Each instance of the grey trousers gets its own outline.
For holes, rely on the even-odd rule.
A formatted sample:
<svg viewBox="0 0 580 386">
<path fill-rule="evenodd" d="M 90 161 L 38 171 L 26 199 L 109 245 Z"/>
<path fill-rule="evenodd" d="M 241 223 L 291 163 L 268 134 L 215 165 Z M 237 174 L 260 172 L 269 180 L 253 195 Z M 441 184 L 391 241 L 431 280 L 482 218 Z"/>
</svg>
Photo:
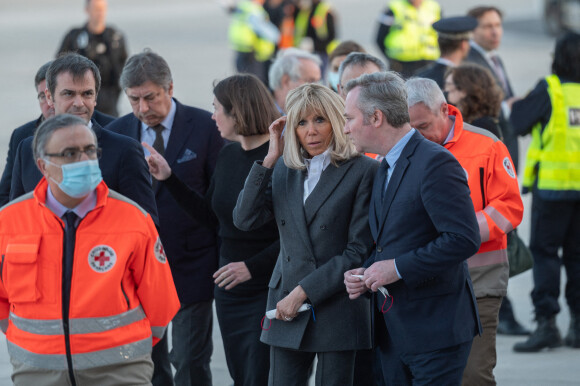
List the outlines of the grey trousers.
<svg viewBox="0 0 580 386">
<path fill-rule="evenodd" d="M 112 365 L 74 371 L 77 386 L 150 386 L 153 373 L 153 363 L 149 354 L 142 357 Z M 68 370 L 50 370 L 33 367 L 27 365 L 11 359 L 13 367 L 13 372 L 11 378 L 15 386 L 29 386 L 33 385 L 54 386 L 68 386 L 72 385 Z"/>
</svg>

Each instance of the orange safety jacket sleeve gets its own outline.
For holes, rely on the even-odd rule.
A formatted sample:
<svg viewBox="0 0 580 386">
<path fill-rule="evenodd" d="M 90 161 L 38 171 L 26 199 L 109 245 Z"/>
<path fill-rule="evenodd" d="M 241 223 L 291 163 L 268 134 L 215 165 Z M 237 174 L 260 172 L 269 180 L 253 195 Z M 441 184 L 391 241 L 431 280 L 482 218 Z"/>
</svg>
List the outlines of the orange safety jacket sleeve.
<svg viewBox="0 0 580 386">
<path fill-rule="evenodd" d="M 506 147 L 501 141 L 497 140 L 492 146 L 492 152 L 489 158 L 489 163 L 479 191 L 471 191 L 472 197 L 481 196 L 482 205 L 475 205 L 476 215 L 479 225 L 482 245 L 487 241 L 500 239 L 519 225 L 523 216 L 523 206 L 516 174 L 512 160 Z"/>
<path fill-rule="evenodd" d="M 148 242 L 144 245 L 139 246 L 135 251 L 130 267 L 137 287 L 137 295 L 151 326 L 154 346 L 162 338 L 169 323 L 180 308 L 180 302 L 175 287 L 170 269 L 164 249 L 151 217 L 147 214 L 147 221 L 149 233 Z"/>
</svg>

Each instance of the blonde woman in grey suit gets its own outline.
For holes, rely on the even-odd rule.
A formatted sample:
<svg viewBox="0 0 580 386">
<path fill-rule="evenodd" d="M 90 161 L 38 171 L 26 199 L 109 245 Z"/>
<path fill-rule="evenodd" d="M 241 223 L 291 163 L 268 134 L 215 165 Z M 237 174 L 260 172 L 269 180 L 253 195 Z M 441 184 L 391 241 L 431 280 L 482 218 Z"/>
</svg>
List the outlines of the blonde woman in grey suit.
<svg viewBox="0 0 580 386">
<path fill-rule="evenodd" d="M 234 225 L 243 230 L 256 229 L 272 219 L 276 221 L 280 235 L 280 253 L 269 284 L 268 309 L 276 309 L 276 317 L 268 328 L 262 332 L 261 340 L 271 346 L 270 352 L 271 364 L 269 376 L 269 386 L 306 385 L 313 361 L 317 356 L 316 385 L 352 385 L 356 350 L 371 348 L 370 306 L 367 297 L 350 302 L 343 284 L 343 272 L 364 263 L 374 245 L 368 223 L 369 204 L 377 162 L 359 154 L 343 131 L 344 125 L 344 103 L 339 96 L 326 87 L 316 84 L 306 84 L 290 92 L 286 102 L 288 115 L 277 120 L 270 126 L 270 142 L 268 154 L 263 161 L 254 164 L 239 196 L 234 212 Z M 297 311 L 305 303 L 311 305 L 313 309 L 303 312 Z"/>
</svg>

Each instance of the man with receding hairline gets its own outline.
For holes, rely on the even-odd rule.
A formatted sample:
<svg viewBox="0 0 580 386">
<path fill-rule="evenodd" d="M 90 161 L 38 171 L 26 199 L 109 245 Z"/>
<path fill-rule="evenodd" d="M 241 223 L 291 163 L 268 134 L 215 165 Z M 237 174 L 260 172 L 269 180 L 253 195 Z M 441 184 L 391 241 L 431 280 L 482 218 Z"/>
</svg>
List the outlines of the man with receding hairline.
<svg viewBox="0 0 580 386">
<path fill-rule="evenodd" d="M 43 122 L 36 132 L 32 145 L 35 164 L 43 176 L 34 190 L 0 209 L 0 251 L 3 257 L 0 285 L 0 324 L 6 334 L 8 350 L 13 368 L 12 381 L 17 385 L 150 385 L 153 369 L 151 354 L 152 346 L 158 342 L 179 307 L 178 299 L 162 245 L 150 215 L 134 202 L 108 188 L 103 181 L 98 161 L 101 154 L 96 135 L 83 119 L 69 114 L 60 114 Z"/>
<path fill-rule="evenodd" d="M 359 151 L 373 152 L 385 156 L 375 177 L 369 213 L 369 223 L 375 243 L 375 249 L 363 267 L 344 272 L 345 286 L 352 300 L 372 290 L 374 302 L 373 312 L 376 316 L 375 331 L 386 384 L 413 384 L 460 385 L 463 373 L 474 336 L 481 332 L 474 294 L 466 262 L 478 249 L 480 242 L 479 229 L 464 172 L 455 157 L 442 147 L 427 140 L 411 126 L 407 106 L 407 94 L 403 80 L 393 72 L 364 75 L 348 83 L 345 110 L 346 125 L 344 129 Z"/>
</svg>

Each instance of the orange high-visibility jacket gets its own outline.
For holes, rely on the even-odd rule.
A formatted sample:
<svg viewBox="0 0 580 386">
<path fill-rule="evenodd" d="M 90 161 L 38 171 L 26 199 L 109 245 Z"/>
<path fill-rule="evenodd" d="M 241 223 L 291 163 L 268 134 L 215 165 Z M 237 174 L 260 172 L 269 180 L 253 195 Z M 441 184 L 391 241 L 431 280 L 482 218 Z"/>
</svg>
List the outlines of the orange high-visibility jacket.
<svg viewBox="0 0 580 386">
<path fill-rule="evenodd" d="M 36 368 L 67 371 L 67 355 L 71 360 L 74 371 L 116 364 L 146 355 L 163 335 L 168 324 L 176 313 L 180 305 L 164 251 L 151 217 L 133 202 L 108 188 L 103 181 L 97 186 L 97 206 L 78 223 L 70 288 L 69 317 L 63 319 L 63 250 L 64 222 L 45 206 L 48 183 L 43 178 L 34 191 L 8 204 L 0 210 L 0 251 L 2 256 L 0 290 L 0 322 L 7 337 L 8 351 L 12 359 Z"/>
<path fill-rule="evenodd" d="M 509 275 L 509 268 L 507 256 L 507 234 L 521 223 L 523 212 L 523 204 L 513 163 L 506 147 L 495 135 L 486 130 L 464 123 L 460 111 L 449 104 L 449 114 L 455 117 L 455 125 L 452 139 L 444 145 L 457 159 L 466 173 L 480 230 L 481 245 L 477 254 L 467 260 L 475 292 L 476 297 L 493 296 L 505 296 L 507 291 L 507 283 Z"/>
</svg>

